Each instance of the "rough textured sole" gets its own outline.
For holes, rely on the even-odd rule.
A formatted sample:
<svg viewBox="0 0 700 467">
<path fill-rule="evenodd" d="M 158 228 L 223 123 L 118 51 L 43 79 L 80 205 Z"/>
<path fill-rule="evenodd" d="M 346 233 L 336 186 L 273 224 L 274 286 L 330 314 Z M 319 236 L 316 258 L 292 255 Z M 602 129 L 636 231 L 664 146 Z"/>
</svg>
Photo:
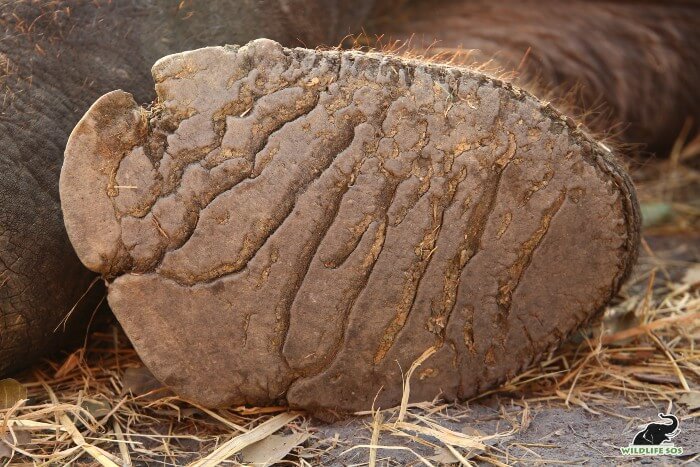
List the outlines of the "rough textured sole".
<svg viewBox="0 0 700 467">
<path fill-rule="evenodd" d="M 140 108 L 129 94 L 117 90 L 100 98 L 77 125 L 68 143 L 60 186 L 68 235 L 85 265 L 109 279 L 109 303 L 143 359 L 157 377 L 184 396 L 209 406 L 280 403 L 315 410 L 351 411 L 400 403 L 403 372 L 431 346 L 437 350 L 413 374 L 411 400 L 469 398 L 526 368 L 604 306 L 617 291 L 636 258 L 639 230 L 638 210 L 631 182 L 606 151 L 549 106 L 507 84 L 466 69 L 433 65 L 376 54 L 284 48 L 266 39 L 242 46 L 208 48 L 165 57 L 152 68 L 159 100 L 149 109 Z"/>
</svg>

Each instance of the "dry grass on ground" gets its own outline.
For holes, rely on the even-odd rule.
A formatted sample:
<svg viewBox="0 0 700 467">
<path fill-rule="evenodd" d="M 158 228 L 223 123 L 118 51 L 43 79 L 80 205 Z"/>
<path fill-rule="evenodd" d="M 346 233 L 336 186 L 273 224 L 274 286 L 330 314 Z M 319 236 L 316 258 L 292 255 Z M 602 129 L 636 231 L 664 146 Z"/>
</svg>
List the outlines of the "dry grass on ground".
<svg viewBox="0 0 700 467">
<path fill-rule="evenodd" d="M 285 407 L 208 410 L 178 398 L 158 387 L 118 328 L 91 334 L 88 345 L 60 361 L 47 362 L 18 377 L 21 386 L 0 385 L 0 458 L 0 462 L 46 464 L 84 463 L 114 466 L 128 464 L 203 465 L 285 459 L 293 465 L 318 465 L 330 451 L 362 451 L 364 462 L 373 465 L 377 459 L 377 444 L 409 455 L 417 464 L 440 465 L 440 458 L 423 456 L 413 447 L 430 446 L 444 458 L 468 465 L 473 462 L 507 466 L 518 461 L 493 441 L 527 429 L 532 411 L 541 406 L 581 407 L 587 411 L 629 418 L 612 412 L 621 404 L 650 404 L 671 409 L 684 421 L 700 416 L 700 264 L 687 261 L 692 256 L 682 238 L 690 232 L 698 232 L 700 196 L 689 188 L 698 188 L 698 172 L 685 166 L 681 157 L 639 168 L 641 195 L 647 209 L 652 209 L 647 234 L 675 236 L 666 243 L 676 248 L 669 257 L 646 244 L 635 276 L 600 320 L 581 331 L 541 363 L 486 396 L 502 405 L 500 427 L 489 433 L 454 428 L 470 411 L 469 405 L 444 404 L 438 401 L 373 412 L 361 436 L 349 440 L 323 436 L 304 413 L 286 411 Z M 647 176 L 645 172 L 666 173 L 662 178 Z M 400 440 L 394 445 L 386 446 L 386 438 Z M 520 407 L 516 418 L 507 407 Z M 410 391 L 410 371 L 404 389 Z"/>
</svg>

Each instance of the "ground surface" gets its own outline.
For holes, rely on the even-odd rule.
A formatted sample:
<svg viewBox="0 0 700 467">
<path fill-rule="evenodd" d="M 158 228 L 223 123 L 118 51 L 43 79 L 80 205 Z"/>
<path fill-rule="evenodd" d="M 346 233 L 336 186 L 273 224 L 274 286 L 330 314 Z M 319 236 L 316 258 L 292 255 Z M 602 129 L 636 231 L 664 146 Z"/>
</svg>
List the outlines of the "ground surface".
<svg viewBox="0 0 700 467">
<path fill-rule="evenodd" d="M 294 465 L 440 465 L 452 463 L 488 465 L 579 464 L 696 464 L 700 458 L 700 332 L 700 177 L 694 168 L 699 150 L 690 145 L 667 161 L 633 166 L 647 220 L 643 253 L 632 279 L 600 320 L 582 330 L 540 364 L 490 394 L 460 405 L 441 405 L 440 401 L 377 412 L 328 424 L 282 408 L 236 408 L 212 411 L 190 404 L 163 390 L 144 368 L 118 327 L 108 324 L 91 333 L 84 348 L 16 376 L 17 385 L 3 381 L 0 392 L 0 462 L 9 463 L 112 465 L 205 465 L 276 462 Z M 656 420 L 658 412 L 672 412 L 680 418 L 680 433 L 673 441 L 685 451 L 680 458 L 622 458 L 618 447 L 627 445 L 642 425 Z"/>
<path fill-rule="evenodd" d="M 667 407 L 656 404 L 625 405 L 614 401 L 593 409 L 597 414 L 580 407 L 565 408 L 543 405 L 529 406 L 530 413 L 517 401 L 500 406 L 495 399 L 491 404 L 476 403 L 468 407 L 452 406 L 444 410 L 454 418 L 445 420 L 440 424 L 457 432 L 477 430 L 483 434 L 496 433 L 519 429 L 517 433 L 489 440 L 490 451 L 498 453 L 499 461 L 508 464 L 590 464 L 594 465 L 635 463 L 642 459 L 622 456 L 618 447 L 627 445 L 639 430 L 639 426 L 657 419 L 657 413 L 666 411 Z M 347 450 L 358 442 L 370 444 L 369 430 L 365 426 L 372 423 L 369 418 L 319 427 L 318 436 L 332 439 L 337 432 L 340 439 L 350 443 L 339 446 L 321 458 L 323 465 L 346 465 L 367 463 L 368 449 Z M 391 465 L 420 464 L 417 454 L 436 464 L 451 462 L 458 463 L 458 459 L 434 438 L 432 445 L 416 443 L 407 444 L 404 438 L 387 433 L 380 437 L 379 444 L 393 448 L 377 450 L 377 463 Z M 676 460 L 664 458 L 665 463 L 682 463 L 700 454 L 700 425 L 696 418 L 681 420 L 681 433 L 674 439 L 675 445 L 684 447 L 684 456 Z M 476 463 L 495 463 L 493 458 L 479 449 L 464 456 Z M 410 446 L 412 451 L 400 451 L 395 448 Z M 523 416 L 529 425 L 522 430 Z M 658 458 L 648 462 L 658 465 Z"/>
</svg>

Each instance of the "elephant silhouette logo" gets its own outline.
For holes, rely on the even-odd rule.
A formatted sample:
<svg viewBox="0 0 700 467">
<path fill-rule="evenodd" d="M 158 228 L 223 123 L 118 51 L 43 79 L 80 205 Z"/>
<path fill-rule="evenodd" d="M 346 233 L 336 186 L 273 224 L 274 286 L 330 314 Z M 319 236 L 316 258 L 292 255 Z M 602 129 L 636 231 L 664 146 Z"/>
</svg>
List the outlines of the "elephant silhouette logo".
<svg viewBox="0 0 700 467">
<path fill-rule="evenodd" d="M 680 433 L 679 425 L 679 421 L 676 415 L 659 413 L 658 416 L 663 420 L 670 420 L 671 423 L 661 422 L 653 422 L 646 425 L 645 428 L 638 432 L 634 438 L 632 445 L 638 446 L 651 445 L 660 445 L 669 441 Z"/>
</svg>

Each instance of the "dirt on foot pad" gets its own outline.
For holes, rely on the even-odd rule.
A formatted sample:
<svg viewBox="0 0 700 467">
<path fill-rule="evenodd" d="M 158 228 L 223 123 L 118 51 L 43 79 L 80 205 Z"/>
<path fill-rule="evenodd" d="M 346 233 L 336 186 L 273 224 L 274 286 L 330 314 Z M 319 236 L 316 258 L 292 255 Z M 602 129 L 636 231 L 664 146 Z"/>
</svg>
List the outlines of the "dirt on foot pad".
<svg viewBox="0 0 700 467">
<path fill-rule="evenodd" d="M 344 412 L 397 405 L 402 397 L 401 376 L 421 356 L 427 357 L 413 379 L 410 400 L 430 400 L 440 392 L 447 400 L 468 398 L 505 380 L 533 363 L 604 306 L 617 291 L 636 258 L 639 230 L 638 209 L 631 183 L 609 152 L 551 107 L 508 84 L 467 69 L 416 62 L 379 54 L 283 48 L 267 39 L 241 46 L 207 48 L 163 58 L 152 67 L 158 99 L 149 109 L 140 108 L 129 94 L 118 90 L 101 97 L 78 124 L 69 141 L 59 187 L 68 234 L 83 263 L 109 280 L 109 303 L 145 363 L 161 381 L 185 397 L 209 406 L 284 402 L 309 410 Z"/>
</svg>

